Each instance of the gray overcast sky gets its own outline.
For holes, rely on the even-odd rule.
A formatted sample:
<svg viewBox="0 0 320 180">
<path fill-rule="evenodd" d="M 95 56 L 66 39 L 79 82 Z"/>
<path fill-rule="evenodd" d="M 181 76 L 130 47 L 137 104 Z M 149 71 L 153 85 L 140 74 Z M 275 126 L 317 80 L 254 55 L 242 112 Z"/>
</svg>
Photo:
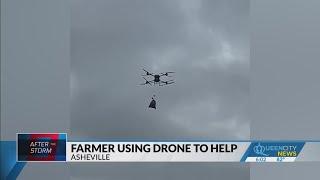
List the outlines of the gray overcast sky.
<svg viewBox="0 0 320 180">
<path fill-rule="evenodd" d="M 89 0 L 72 0 L 71 63 L 72 73 L 71 77 L 72 95 L 71 133 L 77 137 L 106 138 L 187 138 L 230 139 L 249 138 L 248 100 L 249 90 L 249 34 L 248 30 L 249 12 L 249 4 L 247 0 L 218 1 L 212 0 L 195 1 L 191 0 L 167 0 L 161 1 L 151 0 Z M 153 72 L 176 71 L 175 78 L 176 83 L 170 86 L 158 87 L 139 86 L 144 82 L 140 75 L 143 67 Z M 154 93 L 157 97 L 158 107 L 156 111 L 147 108 L 150 98 Z"/>
<path fill-rule="evenodd" d="M 72 97 L 71 130 L 71 138 L 92 138 L 107 139 L 116 138 L 175 139 L 187 138 L 202 139 L 249 139 L 250 133 L 250 122 L 248 118 L 249 84 L 249 0 L 89 0 L 72 0 L 71 37 L 71 91 Z M 197 172 L 205 171 L 208 178 L 215 174 L 223 176 L 225 168 L 235 172 L 234 177 L 249 177 L 249 169 L 240 165 L 192 164 L 187 166 Z M 176 83 L 169 86 L 157 87 L 139 86 L 144 82 L 141 76 L 143 67 L 153 72 L 175 71 L 174 78 Z M 178 170 L 183 167 L 165 163 L 157 165 L 150 166 L 150 174 L 158 175 L 174 167 Z M 154 110 L 146 108 L 153 94 L 157 97 L 158 109 Z M 180 176 L 173 171 L 167 175 L 160 176 L 159 179 L 175 179 Z M 70 168 L 75 172 L 90 168 L 83 165 L 75 165 Z M 114 165 L 100 165 L 97 171 L 108 168 L 112 171 L 117 171 Z M 124 163 L 122 170 L 126 171 L 132 167 Z M 144 176 L 135 175 L 132 171 L 131 176 L 140 179 Z M 209 169 L 219 169 L 216 173 Z M 193 177 L 187 174 L 184 178 Z"/>
</svg>

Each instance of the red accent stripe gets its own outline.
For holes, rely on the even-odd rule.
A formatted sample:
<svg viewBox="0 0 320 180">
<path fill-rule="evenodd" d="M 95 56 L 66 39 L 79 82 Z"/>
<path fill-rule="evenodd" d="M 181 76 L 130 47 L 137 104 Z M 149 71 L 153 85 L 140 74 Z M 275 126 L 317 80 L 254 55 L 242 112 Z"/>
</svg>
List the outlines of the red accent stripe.
<svg viewBox="0 0 320 180">
<path fill-rule="evenodd" d="M 29 154 L 27 159 L 30 161 L 54 161 L 56 156 L 57 147 L 58 137 L 59 139 L 59 134 L 31 134 L 30 139 L 30 143 L 32 142 L 36 142 L 40 139 L 45 138 L 50 139 L 49 142 L 49 147 L 53 148 L 52 149 L 51 154 L 45 157 L 36 157 L 31 154 Z M 51 146 L 51 143 L 55 143 L 57 145 L 55 146 Z"/>
</svg>

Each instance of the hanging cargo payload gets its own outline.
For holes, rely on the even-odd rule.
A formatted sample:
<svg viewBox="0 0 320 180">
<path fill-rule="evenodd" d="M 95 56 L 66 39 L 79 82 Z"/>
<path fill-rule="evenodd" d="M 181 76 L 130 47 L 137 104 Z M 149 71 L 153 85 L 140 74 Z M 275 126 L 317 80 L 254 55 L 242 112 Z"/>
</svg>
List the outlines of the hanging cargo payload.
<svg viewBox="0 0 320 180">
<path fill-rule="evenodd" d="M 153 97 L 149 105 L 149 108 L 153 108 L 156 109 L 156 101 L 154 99 Z"/>
</svg>

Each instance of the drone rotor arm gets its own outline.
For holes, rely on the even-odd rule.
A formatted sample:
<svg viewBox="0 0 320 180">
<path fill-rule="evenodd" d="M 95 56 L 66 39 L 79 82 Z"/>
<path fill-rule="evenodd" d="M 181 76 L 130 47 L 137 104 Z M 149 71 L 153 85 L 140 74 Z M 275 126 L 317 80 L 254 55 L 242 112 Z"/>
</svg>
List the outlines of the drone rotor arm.
<svg viewBox="0 0 320 180">
<path fill-rule="evenodd" d="M 150 84 L 154 81 L 153 80 L 151 81 L 147 80 L 144 76 L 143 78 L 145 81 L 145 83 L 140 85 L 146 85 L 147 84 L 152 85 Z"/>
<path fill-rule="evenodd" d="M 166 72 L 160 73 L 160 76 L 162 76 L 173 77 L 168 75 L 171 73 L 176 73 L 171 71 L 170 72 Z"/>
<path fill-rule="evenodd" d="M 153 73 L 151 73 L 148 71 L 144 69 L 141 69 L 146 72 L 146 74 L 141 76 L 148 76 L 149 75 L 154 76 Z"/>
<path fill-rule="evenodd" d="M 163 86 L 171 84 L 175 83 L 174 82 L 173 80 L 170 80 L 166 81 L 160 81 L 159 86 Z"/>
</svg>

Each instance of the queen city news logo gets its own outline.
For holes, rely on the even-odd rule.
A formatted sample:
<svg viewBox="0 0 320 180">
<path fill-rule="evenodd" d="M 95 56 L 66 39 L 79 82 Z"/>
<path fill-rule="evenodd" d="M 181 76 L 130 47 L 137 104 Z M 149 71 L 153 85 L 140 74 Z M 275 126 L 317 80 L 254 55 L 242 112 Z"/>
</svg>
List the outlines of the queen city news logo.
<svg viewBox="0 0 320 180">
<path fill-rule="evenodd" d="M 17 134 L 17 141 L 18 149 L 17 153 L 18 161 L 65 161 L 66 159 L 66 136 L 68 136 L 64 133 L 37 133 L 39 134 L 33 133 L 29 134 L 23 133 L 19 134 Z"/>
<path fill-rule="evenodd" d="M 303 142 L 253 142 L 250 146 L 248 150 L 248 157 L 297 157 L 299 153 L 303 147 L 305 143 Z"/>
</svg>

